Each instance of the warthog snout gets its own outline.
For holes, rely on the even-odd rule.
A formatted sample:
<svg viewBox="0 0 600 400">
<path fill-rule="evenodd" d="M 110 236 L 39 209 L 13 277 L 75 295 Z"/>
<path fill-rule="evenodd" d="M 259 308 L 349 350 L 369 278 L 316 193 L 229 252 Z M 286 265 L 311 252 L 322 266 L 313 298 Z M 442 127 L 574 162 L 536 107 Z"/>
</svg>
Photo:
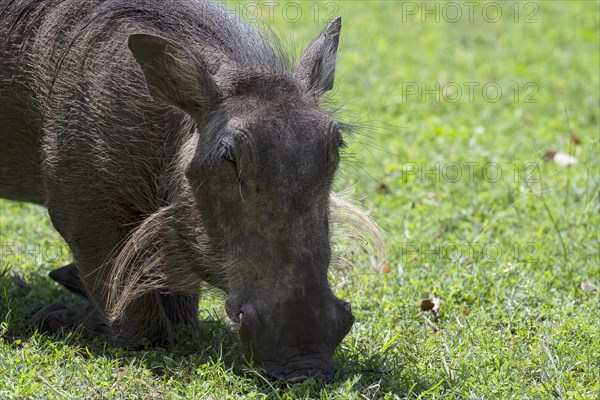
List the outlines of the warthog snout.
<svg viewBox="0 0 600 400">
<path fill-rule="evenodd" d="M 283 300 L 276 293 L 269 302 L 263 295 L 260 300 L 251 300 L 236 309 L 232 301 L 227 302 L 227 313 L 237 325 L 242 348 L 247 357 L 251 358 L 267 372 L 269 376 L 289 382 L 298 382 L 311 378 L 328 381 L 335 375 L 336 367 L 332 360 L 333 352 L 351 328 L 354 322 L 350 304 L 330 294 L 325 298 L 310 292 L 306 297 Z"/>
</svg>

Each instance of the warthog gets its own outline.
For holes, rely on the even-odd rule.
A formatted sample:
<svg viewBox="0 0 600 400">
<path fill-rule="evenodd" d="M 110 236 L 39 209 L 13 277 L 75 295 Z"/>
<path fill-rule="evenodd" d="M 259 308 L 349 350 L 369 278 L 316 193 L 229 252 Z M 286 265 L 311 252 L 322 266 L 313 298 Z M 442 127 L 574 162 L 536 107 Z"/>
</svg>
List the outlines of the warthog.
<svg viewBox="0 0 600 400">
<path fill-rule="evenodd" d="M 341 21 L 333 20 L 293 67 L 277 44 L 258 33 L 222 6 L 201 0 L 0 0 L 0 197 L 45 205 L 53 224 L 71 248 L 76 263 L 53 272 L 50 276 L 88 298 L 94 311 L 75 310 L 60 304 L 48 305 L 33 320 L 49 331 L 79 326 L 86 335 L 104 335 L 122 346 L 136 346 L 142 338 L 160 346 L 172 342 L 172 324 L 196 322 L 199 288 L 202 280 L 226 292 L 226 315 L 237 325 L 242 349 L 273 377 L 293 382 L 312 377 L 330 378 L 335 370 L 331 355 L 355 321 L 348 303 L 334 296 L 327 280 L 332 255 L 330 242 L 331 186 L 344 143 L 339 124 L 318 106 L 322 95 L 332 89 Z"/>
</svg>

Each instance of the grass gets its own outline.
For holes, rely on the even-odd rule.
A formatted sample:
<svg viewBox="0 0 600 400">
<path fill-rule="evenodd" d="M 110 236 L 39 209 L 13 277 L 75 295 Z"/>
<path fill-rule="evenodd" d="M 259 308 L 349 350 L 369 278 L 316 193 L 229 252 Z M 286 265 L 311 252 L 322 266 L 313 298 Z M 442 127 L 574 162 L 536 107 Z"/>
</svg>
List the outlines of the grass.
<svg viewBox="0 0 600 400">
<path fill-rule="evenodd" d="M 50 301 L 78 301 L 46 278 L 47 271 L 64 264 L 70 256 L 42 208 L 0 200 L 3 281 L 0 303 L 0 398 L 350 398 L 472 398 L 591 399 L 600 397 L 600 292 L 582 290 L 584 281 L 600 286 L 599 219 L 599 5 L 598 1 L 488 2 L 475 6 L 471 23 L 466 2 L 456 2 L 460 15 L 446 3 L 349 1 L 277 3 L 269 9 L 263 2 L 258 8 L 287 42 L 292 33 L 297 52 L 318 33 L 330 13 L 344 16 L 334 99 L 344 106 L 340 118 L 365 128 L 348 139 L 350 145 L 335 188 L 349 188 L 385 229 L 388 254 L 381 274 L 359 259 L 354 269 L 331 274 L 337 296 L 351 301 L 357 322 L 334 356 L 339 368 L 335 381 L 323 386 L 313 381 L 291 386 L 270 381 L 240 357 L 235 338 L 224 315 L 221 296 L 210 292 L 202 299 L 199 330 L 179 329 L 174 348 L 129 352 L 73 335 L 63 337 L 38 334 L 28 327 L 27 318 Z M 577 157 L 577 164 L 566 167 L 541 157 L 550 149 Z M 421 299 L 441 298 L 438 315 L 420 310 Z M 240 12 L 257 10 L 245 4 L 229 3 Z M 11 274 L 18 274 L 28 287 L 17 287 Z M 501 7 L 502 19 L 495 21 L 496 6 Z"/>
</svg>

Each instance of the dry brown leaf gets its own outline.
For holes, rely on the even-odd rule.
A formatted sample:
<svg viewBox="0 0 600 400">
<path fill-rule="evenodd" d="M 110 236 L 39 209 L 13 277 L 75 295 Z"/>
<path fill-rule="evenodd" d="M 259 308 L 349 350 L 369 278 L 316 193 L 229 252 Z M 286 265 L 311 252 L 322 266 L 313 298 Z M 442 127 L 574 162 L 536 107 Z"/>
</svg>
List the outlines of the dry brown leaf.
<svg viewBox="0 0 600 400">
<path fill-rule="evenodd" d="M 544 160 L 553 160 L 556 153 L 556 151 L 550 150 L 548 150 L 543 154 L 541 158 Z"/>
<path fill-rule="evenodd" d="M 570 139 L 570 141 L 572 144 L 579 145 L 582 143 L 581 139 L 576 135 L 575 134 L 571 134 Z"/>
<path fill-rule="evenodd" d="M 420 310 L 423 311 L 429 311 L 433 309 L 434 305 L 432 301 L 428 299 L 424 299 L 421 301 Z"/>
<path fill-rule="evenodd" d="M 546 151 L 542 157 L 543 160 L 552 160 L 558 165 L 564 167 L 577 164 L 578 159 L 565 153 L 551 150 Z"/>
<path fill-rule="evenodd" d="M 436 297 L 435 297 L 431 299 L 423 299 L 421 302 L 420 306 L 420 310 L 424 312 L 429 311 L 431 311 L 434 316 L 437 316 L 439 312 L 439 307 L 441 303 L 441 299 Z"/>
<path fill-rule="evenodd" d="M 597 286 L 590 282 L 582 282 L 581 285 L 581 289 L 584 291 L 590 291 L 588 292 L 598 291 L 598 286 Z"/>
</svg>

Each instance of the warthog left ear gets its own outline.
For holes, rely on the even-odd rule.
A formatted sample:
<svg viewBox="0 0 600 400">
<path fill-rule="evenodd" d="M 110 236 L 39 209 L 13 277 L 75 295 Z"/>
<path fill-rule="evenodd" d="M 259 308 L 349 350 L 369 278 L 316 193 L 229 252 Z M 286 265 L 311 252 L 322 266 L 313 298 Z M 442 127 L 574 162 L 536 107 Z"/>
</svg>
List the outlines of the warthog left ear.
<svg viewBox="0 0 600 400">
<path fill-rule="evenodd" d="M 205 64 L 201 59 L 184 48 L 168 40 L 158 36 L 145 34 L 131 34 L 128 40 L 128 46 L 143 71 L 148 89 L 151 96 L 158 101 L 176 106 L 192 115 L 197 115 L 203 111 L 208 110 L 219 96 L 220 92 L 214 78 Z"/>
<path fill-rule="evenodd" d="M 304 86 L 307 90 L 315 94 L 317 97 L 333 88 L 337 52 L 341 27 L 341 17 L 336 17 L 315 41 L 310 45 L 301 58 L 296 68 L 294 75 Z"/>
</svg>

